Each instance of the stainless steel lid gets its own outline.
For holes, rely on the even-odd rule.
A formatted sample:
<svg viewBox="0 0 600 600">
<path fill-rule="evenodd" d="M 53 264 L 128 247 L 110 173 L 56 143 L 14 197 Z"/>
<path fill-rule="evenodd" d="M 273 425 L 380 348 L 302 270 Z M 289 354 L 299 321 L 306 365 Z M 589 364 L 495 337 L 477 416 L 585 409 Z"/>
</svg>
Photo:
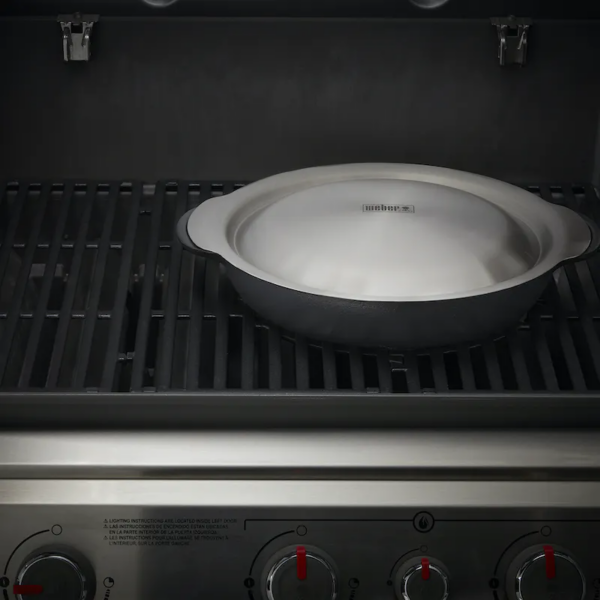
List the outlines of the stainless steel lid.
<svg viewBox="0 0 600 600">
<path fill-rule="evenodd" d="M 514 186 L 480 176 L 439 168 L 409 165 L 346 165 L 303 170 L 272 177 L 237 191 L 227 197 L 206 201 L 190 216 L 188 235 L 197 246 L 221 255 L 228 262 L 261 279 L 296 290 L 328 296 L 369 301 L 413 301 L 449 299 L 486 293 L 515 286 L 551 270 L 561 261 L 583 254 L 590 242 L 591 234 L 586 222 L 570 210 L 550 204 Z"/>
</svg>

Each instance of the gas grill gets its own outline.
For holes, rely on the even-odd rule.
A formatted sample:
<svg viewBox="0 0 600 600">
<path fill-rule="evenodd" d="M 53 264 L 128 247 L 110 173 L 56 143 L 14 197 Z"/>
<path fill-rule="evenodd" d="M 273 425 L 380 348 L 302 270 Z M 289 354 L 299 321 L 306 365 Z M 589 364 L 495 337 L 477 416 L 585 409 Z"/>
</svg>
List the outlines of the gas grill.
<svg viewBox="0 0 600 600">
<path fill-rule="evenodd" d="M 423 349 L 349 347 L 301 337 L 264 321 L 240 300 L 221 266 L 183 251 L 174 230 L 180 216 L 209 198 L 225 195 L 268 174 L 312 165 L 360 161 L 419 162 L 469 170 L 512 182 L 551 203 L 565 205 L 600 223 L 598 141 L 600 10 L 585 3 L 477 2 L 451 0 L 432 10 L 407 1 L 291 2 L 181 0 L 158 7 L 141 2 L 23 0 L 0 7 L 0 455 L 0 590 L 4 600 L 31 598 L 70 600 L 133 600 L 177 597 L 264 600 L 433 600 L 485 598 L 492 600 L 591 600 L 600 594 L 600 574 L 593 543 L 600 529 L 600 255 L 559 270 L 538 304 L 503 336 L 458 346 Z"/>
</svg>

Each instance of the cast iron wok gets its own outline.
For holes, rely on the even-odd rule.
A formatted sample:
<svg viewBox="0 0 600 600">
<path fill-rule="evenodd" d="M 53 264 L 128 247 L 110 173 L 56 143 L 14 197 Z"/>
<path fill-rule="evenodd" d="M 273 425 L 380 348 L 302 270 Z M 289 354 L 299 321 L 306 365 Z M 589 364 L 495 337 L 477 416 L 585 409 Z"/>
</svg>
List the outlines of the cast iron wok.
<svg viewBox="0 0 600 600">
<path fill-rule="evenodd" d="M 349 344 L 410 349 L 479 340 L 502 332 L 522 318 L 545 290 L 555 270 L 569 262 L 583 260 L 600 247 L 600 229 L 593 221 L 563 206 L 554 205 L 513 185 L 477 175 L 429 166 L 394 164 L 356 164 L 306 169 L 273 176 L 240 189 L 224 197 L 212 198 L 184 215 L 177 225 L 177 234 L 185 249 L 221 262 L 241 298 L 266 320 L 313 339 Z"/>
</svg>

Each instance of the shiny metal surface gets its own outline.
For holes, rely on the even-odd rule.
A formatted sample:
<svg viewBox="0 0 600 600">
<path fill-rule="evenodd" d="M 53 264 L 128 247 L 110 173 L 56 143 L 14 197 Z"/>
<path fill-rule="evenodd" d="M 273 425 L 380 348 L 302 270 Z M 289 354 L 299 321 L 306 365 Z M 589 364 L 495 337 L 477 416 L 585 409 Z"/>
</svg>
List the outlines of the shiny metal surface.
<svg viewBox="0 0 600 600">
<path fill-rule="evenodd" d="M 600 577 L 593 543 L 600 534 L 600 438 L 595 431 L 290 431 L 168 432 L 16 432 L 0 434 L 0 568 L 5 565 L 3 576 L 11 585 L 27 558 L 51 551 L 87 557 L 94 568 L 97 598 L 116 600 L 163 600 L 167 597 L 213 597 L 216 589 L 223 600 L 251 597 L 255 600 L 266 600 L 266 577 L 273 564 L 294 546 L 318 547 L 335 565 L 340 600 L 394 600 L 393 576 L 398 566 L 426 552 L 448 568 L 453 599 L 473 600 L 490 594 L 489 581 L 505 582 L 507 571 L 517 556 L 533 544 L 555 543 L 581 557 L 581 568 L 590 582 Z"/>
<path fill-rule="evenodd" d="M 527 571 L 537 562 L 545 559 L 545 552 L 539 552 L 525 561 L 517 573 L 515 583 L 515 593 L 517 600 L 529 600 L 522 594 L 522 587 L 523 579 Z M 566 561 L 572 565 L 581 578 L 581 582 L 583 587 L 583 591 L 580 598 L 574 599 L 575 600 L 584 600 L 586 593 L 586 579 L 579 566 L 573 558 L 563 552 L 555 552 L 555 557 Z"/>
<path fill-rule="evenodd" d="M 13 432 L 0 435 L 0 566 L 7 565 L 4 576 L 12 583 L 26 558 L 60 547 L 67 555 L 81 553 L 92 562 L 99 599 L 110 589 L 110 600 L 162 600 L 166 597 L 212 597 L 216 589 L 224 600 L 251 596 L 255 600 L 269 600 L 264 592 L 268 572 L 291 546 L 318 547 L 335 562 L 340 599 L 394 600 L 394 569 L 423 552 L 447 566 L 454 599 L 465 600 L 486 597 L 492 577 L 504 583 L 508 567 L 525 548 L 548 540 L 574 551 L 589 581 L 599 577 L 593 542 L 600 534 L 600 437 L 593 431 L 415 431 L 316 431 L 135 433 L 131 432 Z"/>
<path fill-rule="evenodd" d="M 246 218 L 229 238 L 242 258 L 263 271 L 303 289 L 344 297 L 366 296 L 393 299 L 429 298 L 448 294 L 453 295 L 488 287 L 521 276 L 535 265 L 540 251 L 536 239 L 506 212 L 476 196 L 442 185 L 412 181 L 367 180 L 317 186 L 289 195 Z"/>
<path fill-rule="evenodd" d="M 408 586 L 412 578 L 420 573 L 423 568 L 421 564 L 416 564 L 409 569 L 403 576 L 400 589 L 403 600 L 420 600 L 417 598 L 412 598 L 408 592 Z M 444 570 L 433 564 L 429 564 L 430 571 L 437 573 L 443 582 L 444 588 L 443 596 L 439 600 L 448 600 L 450 586 L 448 577 Z"/>
<path fill-rule="evenodd" d="M 600 437 L 596 431 L 576 430 L 525 430 L 508 431 L 418 430 L 383 431 L 303 431 L 285 430 L 279 431 L 117 432 L 5 432 L 0 434 L 0 478 L 169 478 L 205 477 L 254 478 L 284 477 L 297 479 L 358 477 L 383 478 L 457 478 L 561 478 L 584 470 L 589 478 L 600 473 Z"/>
<path fill-rule="evenodd" d="M 103 598 L 110 588 L 110 600 L 162 600 L 174 597 L 213 598 L 216 589 L 223 600 L 247 598 L 250 591 L 254 600 L 269 600 L 262 592 L 265 573 L 281 551 L 295 545 L 317 546 L 336 562 L 340 599 L 394 600 L 394 587 L 390 583 L 396 566 L 425 551 L 448 568 L 453 599 L 466 600 L 489 597 L 491 579 L 497 579 L 502 595 L 507 567 L 530 544 L 557 543 L 581 557 L 581 568 L 591 582 L 600 576 L 594 541 L 600 534 L 600 484 L 595 482 L 381 481 L 181 481 L 107 480 L 4 480 L 0 482 L 0 568 L 6 567 L 0 575 L 12 583 L 25 559 L 58 544 L 68 554 L 82 553 L 89 559 L 95 572 L 96 598 Z M 429 516 L 427 531 L 416 529 L 424 510 Z"/>
<path fill-rule="evenodd" d="M 22 566 L 17 576 L 16 583 L 21 586 L 24 583 L 30 569 L 43 562 L 56 561 L 62 563 L 69 568 L 79 581 L 80 588 L 81 592 L 76 600 L 87 600 L 89 592 L 87 579 L 77 563 L 68 557 L 61 554 L 53 553 L 43 553 L 34 556 Z M 29 600 L 30 595 L 26 594 L 16 594 L 17 600 Z M 47 594 L 49 590 L 45 590 Z"/>
<path fill-rule="evenodd" d="M 290 561 L 296 561 L 296 552 L 288 553 L 276 562 L 270 569 L 266 577 L 265 588 L 266 595 L 268 600 L 288 600 L 275 592 L 276 586 L 276 580 L 278 576 L 285 567 L 289 565 Z M 315 561 L 319 566 L 323 568 L 330 581 L 330 589 L 328 594 L 326 592 L 327 600 L 336 600 L 338 596 L 338 584 L 335 572 L 329 562 L 315 552 L 307 551 L 306 556 L 307 561 Z"/>
<path fill-rule="evenodd" d="M 122 506 L 159 508 L 164 506 L 196 508 L 216 507 L 246 509 L 257 508 L 270 509 L 324 509 L 331 515 L 342 509 L 375 509 L 383 511 L 412 510 L 416 507 L 428 509 L 492 510 L 497 509 L 508 510 L 521 515 L 532 515 L 531 511 L 544 510 L 544 514 L 559 514 L 560 510 L 583 511 L 583 517 L 593 515 L 600 507 L 600 482 L 544 481 L 417 481 L 323 480 L 143 480 L 95 479 L 63 480 L 53 479 L 19 480 L 2 479 L 0 483 L 0 507 L 25 505 L 40 508 L 44 506 Z"/>
<path fill-rule="evenodd" d="M 342 299 L 369 301 L 394 301 L 449 300 L 495 292 L 521 285 L 553 270 L 562 261 L 582 255 L 592 242 L 589 225 L 573 211 L 549 203 L 521 189 L 493 179 L 447 169 L 414 165 L 359 164 L 305 169 L 272 177 L 237 190 L 225 198 L 213 198 L 200 205 L 189 217 L 187 230 L 193 244 L 221 256 L 226 262 L 252 276 L 288 289 Z"/>
</svg>

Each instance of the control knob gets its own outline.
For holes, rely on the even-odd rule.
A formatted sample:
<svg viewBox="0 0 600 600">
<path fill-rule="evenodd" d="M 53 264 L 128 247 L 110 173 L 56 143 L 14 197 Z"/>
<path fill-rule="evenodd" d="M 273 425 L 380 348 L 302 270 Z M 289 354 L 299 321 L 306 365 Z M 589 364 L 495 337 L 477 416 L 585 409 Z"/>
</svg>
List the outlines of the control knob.
<svg viewBox="0 0 600 600">
<path fill-rule="evenodd" d="M 20 569 L 13 590 L 17 600 L 29 600 L 34 597 L 38 600 L 92 600 L 95 589 L 95 582 L 91 568 L 84 559 L 76 561 L 62 552 L 49 552 L 38 554 L 27 559 Z"/>
<path fill-rule="evenodd" d="M 427 557 L 418 557 L 402 565 L 396 574 L 395 583 L 395 591 L 399 600 L 447 600 L 449 593 L 449 579 L 445 569 L 440 563 Z"/>
<path fill-rule="evenodd" d="M 265 593 L 267 600 L 334 600 L 338 597 L 336 572 L 331 560 L 325 553 L 313 547 L 297 546 L 284 549 L 272 558 L 266 569 L 265 588 Z"/>
<path fill-rule="evenodd" d="M 581 600 L 585 597 L 586 588 L 585 577 L 575 560 L 565 551 L 557 549 L 549 545 L 531 548 L 519 557 L 516 575 L 513 580 L 508 580 L 508 591 L 513 590 L 517 600 L 536 600 L 540 598 L 559 598 L 563 600 Z"/>
</svg>

